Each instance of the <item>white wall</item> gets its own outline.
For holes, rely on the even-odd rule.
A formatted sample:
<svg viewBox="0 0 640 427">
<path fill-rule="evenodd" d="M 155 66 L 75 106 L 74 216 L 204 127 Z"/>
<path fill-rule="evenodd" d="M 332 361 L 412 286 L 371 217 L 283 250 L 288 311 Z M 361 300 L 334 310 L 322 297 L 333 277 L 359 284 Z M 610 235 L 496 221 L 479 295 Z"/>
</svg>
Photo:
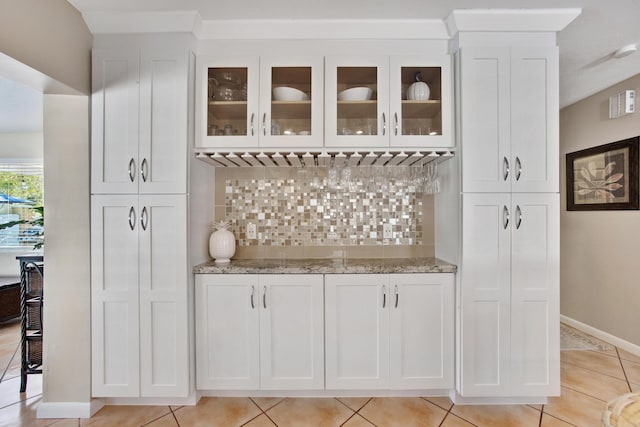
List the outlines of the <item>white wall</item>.
<svg viewBox="0 0 640 427">
<path fill-rule="evenodd" d="M 45 225 L 46 243 L 44 247 L 45 273 L 44 347 L 44 393 L 43 402 L 90 402 L 90 248 L 89 129 L 89 96 L 44 95 L 44 139 Z"/>
<path fill-rule="evenodd" d="M 637 259 L 640 252 L 640 211 L 566 211 L 565 153 L 576 151 L 640 135 L 640 112 L 615 119 L 608 119 L 608 97 L 625 89 L 633 89 L 640 95 L 640 74 L 634 77 L 561 110 L 560 115 L 561 197 L 561 313 L 569 317 L 640 346 L 640 313 L 637 308 L 640 301 L 640 264 Z"/>
<path fill-rule="evenodd" d="M 36 162 L 42 162 L 43 156 L 43 134 L 40 132 L 34 132 L 32 133 L 0 133 L 0 161 L 4 162 L 8 160 L 22 160 Z"/>
</svg>

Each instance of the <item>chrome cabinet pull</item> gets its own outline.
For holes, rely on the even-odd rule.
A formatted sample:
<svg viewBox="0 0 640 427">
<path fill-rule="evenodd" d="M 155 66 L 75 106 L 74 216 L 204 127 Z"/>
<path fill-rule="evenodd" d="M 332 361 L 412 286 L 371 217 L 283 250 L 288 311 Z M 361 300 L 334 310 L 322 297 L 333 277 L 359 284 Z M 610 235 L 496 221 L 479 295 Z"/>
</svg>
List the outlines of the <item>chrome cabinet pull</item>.
<svg viewBox="0 0 640 427">
<path fill-rule="evenodd" d="M 134 158 L 131 158 L 129 164 L 128 170 L 129 176 L 131 182 L 134 182 L 135 176 L 136 171 Z"/>
<path fill-rule="evenodd" d="M 521 161 L 520 161 L 519 157 L 516 157 L 516 181 L 518 181 L 521 175 L 522 169 Z"/>
<path fill-rule="evenodd" d="M 147 160 L 148 159 L 144 158 L 141 164 L 141 175 L 143 182 L 146 182 L 147 180 L 147 171 L 148 167 Z"/>
<path fill-rule="evenodd" d="M 508 177 L 509 173 L 509 162 L 507 158 L 505 157 L 503 157 L 503 180 L 506 181 Z"/>
<path fill-rule="evenodd" d="M 517 205 L 516 210 L 516 229 L 519 229 L 522 222 L 522 211 L 519 205 Z"/>
<path fill-rule="evenodd" d="M 385 113 L 382 113 L 382 122 L 383 120 L 382 134 L 383 136 L 386 135 L 386 117 Z"/>
<path fill-rule="evenodd" d="M 135 216 L 135 211 L 134 207 L 131 207 L 129 213 L 129 221 L 130 229 L 133 231 L 135 227 L 135 221 L 136 223 Z"/>
<path fill-rule="evenodd" d="M 255 113 L 252 113 L 251 115 L 250 122 L 251 136 L 254 136 L 254 123 Z"/>
<path fill-rule="evenodd" d="M 398 306 L 399 300 L 399 290 L 397 285 L 395 285 L 395 308 L 399 307 Z"/>
<path fill-rule="evenodd" d="M 266 286 L 264 286 L 263 291 L 263 306 L 266 310 L 267 307 L 266 302 L 266 293 L 267 289 Z"/>
<path fill-rule="evenodd" d="M 398 117 L 397 113 L 398 112 L 394 113 L 394 135 L 398 136 Z"/>
<path fill-rule="evenodd" d="M 385 308 L 386 306 L 386 287 L 384 284 L 382 288 L 383 292 L 383 301 L 382 308 Z"/>
<path fill-rule="evenodd" d="M 263 131 L 263 135 L 266 136 L 266 113 L 263 113 L 262 125 Z"/>
<path fill-rule="evenodd" d="M 510 217 L 509 211 L 506 205 L 504 206 L 503 207 L 503 228 L 506 229 L 509 223 L 509 215 Z"/>
<path fill-rule="evenodd" d="M 251 288 L 251 293 L 250 297 L 251 307 L 253 310 L 255 307 L 254 300 L 255 286 L 252 285 Z"/>
<path fill-rule="evenodd" d="M 147 207 L 143 207 L 143 209 L 141 213 L 140 223 L 143 230 L 146 231 L 148 223 Z"/>
</svg>

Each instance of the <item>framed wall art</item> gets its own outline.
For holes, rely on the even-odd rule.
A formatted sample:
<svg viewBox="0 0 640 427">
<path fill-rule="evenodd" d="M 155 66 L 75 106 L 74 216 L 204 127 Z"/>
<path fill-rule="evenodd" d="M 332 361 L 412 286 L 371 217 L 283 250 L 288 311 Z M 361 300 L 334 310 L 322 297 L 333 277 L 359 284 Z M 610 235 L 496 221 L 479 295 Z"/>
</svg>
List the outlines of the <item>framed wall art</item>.
<svg viewBox="0 0 640 427">
<path fill-rule="evenodd" d="M 571 211 L 588 210 L 638 210 L 640 206 L 639 193 L 639 136 L 579 151 L 566 154 L 566 178 L 567 210 Z"/>
</svg>

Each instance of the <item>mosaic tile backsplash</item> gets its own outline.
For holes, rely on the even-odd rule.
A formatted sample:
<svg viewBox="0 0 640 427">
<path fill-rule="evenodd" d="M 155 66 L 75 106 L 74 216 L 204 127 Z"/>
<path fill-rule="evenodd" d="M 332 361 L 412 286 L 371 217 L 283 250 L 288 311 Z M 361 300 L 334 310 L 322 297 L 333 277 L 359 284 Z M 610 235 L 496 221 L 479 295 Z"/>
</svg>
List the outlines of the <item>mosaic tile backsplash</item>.
<svg viewBox="0 0 640 427">
<path fill-rule="evenodd" d="M 372 178 L 362 177 L 334 177 L 335 171 L 324 168 L 302 169 L 290 168 L 257 176 L 255 169 L 243 176 L 235 172 L 235 176 L 217 176 L 217 180 L 224 179 L 224 219 L 231 223 L 230 229 L 236 237 L 238 246 L 323 246 L 402 245 L 407 246 L 423 244 L 423 195 L 403 179 L 386 177 L 383 184 Z M 245 232 L 249 223 L 256 224 L 257 239 L 248 239 Z M 391 226 L 391 238 L 384 238 L 384 223 Z M 218 191 L 222 190 L 220 182 L 217 186 Z M 220 201 L 221 193 L 215 196 Z"/>
</svg>

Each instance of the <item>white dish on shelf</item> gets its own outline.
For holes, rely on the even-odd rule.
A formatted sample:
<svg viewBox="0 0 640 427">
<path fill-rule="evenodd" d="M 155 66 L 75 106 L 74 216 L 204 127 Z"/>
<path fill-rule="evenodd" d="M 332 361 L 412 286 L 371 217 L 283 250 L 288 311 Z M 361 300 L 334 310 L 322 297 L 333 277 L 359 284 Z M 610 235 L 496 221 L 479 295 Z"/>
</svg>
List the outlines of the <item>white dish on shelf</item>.
<svg viewBox="0 0 640 427">
<path fill-rule="evenodd" d="M 340 101 L 360 101 L 369 100 L 373 94 L 373 90 L 368 87 L 353 87 L 342 91 L 337 94 L 337 99 Z"/>
<path fill-rule="evenodd" d="M 290 87 L 284 86 L 276 87 L 272 89 L 273 93 L 273 97 L 275 101 L 299 101 L 310 100 L 309 95 L 302 91 L 298 89 Z"/>
</svg>

